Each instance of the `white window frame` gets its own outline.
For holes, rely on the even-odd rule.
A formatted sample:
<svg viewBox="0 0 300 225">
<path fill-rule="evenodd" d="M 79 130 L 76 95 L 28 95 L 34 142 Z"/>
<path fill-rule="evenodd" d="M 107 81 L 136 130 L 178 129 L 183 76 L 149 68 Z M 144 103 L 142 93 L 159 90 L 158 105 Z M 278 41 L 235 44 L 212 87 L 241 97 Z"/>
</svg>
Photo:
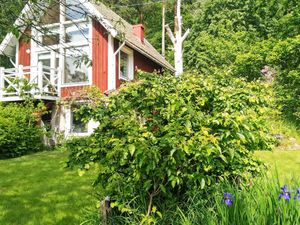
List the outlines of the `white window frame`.
<svg viewBox="0 0 300 225">
<path fill-rule="evenodd" d="M 88 69 L 88 80 L 83 82 L 74 82 L 66 83 L 64 82 L 65 78 L 65 69 L 66 61 L 65 59 L 66 55 L 66 51 L 68 48 L 64 48 L 64 67 L 62 69 L 62 82 L 61 87 L 68 87 L 81 86 L 85 86 L 92 85 L 92 67 L 91 65 Z M 68 47 L 71 48 L 75 48 L 80 47 L 84 48 L 85 47 L 89 47 L 88 50 L 88 55 L 90 60 L 91 60 L 91 56 L 90 58 L 91 52 L 91 47 L 90 49 L 89 45 L 77 45 L 79 46 L 74 46 Z"/>
<path fill-rule="evenodd" d="M 59 44 L 50 46 L 42 46 L 38 43 L 32 40 L 31 50 L 33 54 L 31 54 L 31 66 L 36 66 L 38 61 L 38 55 L 45 52 L 50 51 L 56 51 L 59 55 L 60 61 L 60 65 L 59 69 L 61 72 L 61 80 L 60 87 L 88 86 L 92 85 L 93 82 L 92 77 L 92 65 L 88 69 L 88 81 L 84 82 L 76 83 L 64 83 L 65 71 L 65 55 L 64 53 L 66 49 L 71 48 L 82 47 L 89 46 L 88 52 L 88 56 L 91 61 L 92 59 L 92 20 L 89 18 L 81 18 L 77 20 L 69 21 L 65 21 L 65 7 L 61 5 L 60 10 L 60 23 L 49 24 L 41 26 L 41 28 L 46 28 L 51 29 L 58 30 L 60 34 L 60 39 Z M 89 30 L 88 37 L 87 35 L 87 40 L 84 40 L 66 43 L 65 39 L 67 33 L 67 29 L 71 30 L 81 26 L 84 27 L 86 26 Z M 41 43 L 43 34 L 42 34 L 35 29 L 33 35 L 37 37 L 37 41 Z"/>
<path fill-rule="evenodd" d="M 130 81 L 134 79 L 134 54 L 133 50 L 125 46 L 124 46 L 121 50 L 119 54 L 119 79 L 125 81 Z M 121 76 L 121 52 L 122 52 L 128 55 L 128 78 L 124 77 Z"/>
<path fill-rule="evenodd" d="M 73 127 L 73 122 L 75 114 L 74 110 L 74 106 L 76 105 L 74 105 L 70 107 L 70 119 L 69 124 L 70 122 L 70 134 L 75 135 L 73 134 L 81 136 L 88 135 L 89 133 L 89 123 L 86 123 L 86 132 L 74 132 Z M 80 105 L 81 104 L 77 105 L 80 106 Z"/>
<path fill-rule="evenodd" d="M 73 119 L 73 115 L 72 106 L 69 107 L 64 109 L 65 111 L 65 137 L 82 137 L 91 135 L 94 131 L 99 125 L 99 123 L 92 120 L 90 120 L 87 124 L 87 132 L 81 133 L 77 133 L 72 131 L 72 129 L 73 123 L 72 125 Z M 84 101 L 80 101 L 76 103 L 75 104 L 79 104 L 77 105 L 84 104 L 86 103 Z"/>
</svg>

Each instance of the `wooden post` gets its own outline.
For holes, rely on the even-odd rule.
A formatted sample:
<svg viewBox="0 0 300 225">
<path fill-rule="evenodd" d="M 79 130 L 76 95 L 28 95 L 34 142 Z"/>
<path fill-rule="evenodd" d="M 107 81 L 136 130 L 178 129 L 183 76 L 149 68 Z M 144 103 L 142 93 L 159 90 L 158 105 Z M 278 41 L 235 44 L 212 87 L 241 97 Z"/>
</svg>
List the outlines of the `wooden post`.
<svg viewBox="0 0 300 225">
<path fill-rule="evenodd" d="M 62 69 L 60 68 L 58 68 L 57 73 L 57 87 L 56 85 L 57 89 L 57 93 L 58 97 L 61 97 L 61 91 L 62 77 Z"/>
<path fill-rule="evenodd" d="M 19 65 L 18 68 L 18 78 L 22 79 L 23 77 L 24 79 L 24 72 L 23 65 Z"/>
<path fill-rule="evenodd" d="M 19 97 L 22 93 L 21 94 L 22 89 L 21 91 L 23 85 L 22 84 L 24 78 L 25 80 L 24 74 L 24 70 L 23 65 L 19 65 L 18 68 L 18 73 L 16 78 L 17 78 L 19 79 L 19 83 L 16 85 L 18 85 L 17 88 L 16 92 L 17 90 Z"/>
<path fill-rule="evenodd" d="M 43 91 L 43 66 L 42 62 L 38 62 L 37 76 L 38 88 L 40 93 L 38 94 L 42 95 Z"/>
<path fill-rule="evenodd" d="M 166 30 L 165 25 L 166 25 L 165 22 L 166 5 L 166 4 L 165 0 L 162 0 L 162 56 L 165 57 L 165 28 Z"/>
<path fill-rule="evenodd" d="M 181 6 L 181 0 L 177 0 L 175 22 L 175 30 L 174 28 L 175 36 L 172 32 L 169 26 L 167 24 L 166 26 L 167 32 L 173 44 L 174 48 L 174 58 L 175 64 L 176 76 L 180 76 L 183 72 L 183 43 L 190 31 L 189 29 L 187 30 L 183 36 L 182 35 L 182 25 Z"/>
<path fill-rule="evenodd" d="M 102 225 L 107 225 L 108 215 L 111 210 L 110 205 L 110 198 L 108 195 L 101 203 L 100 212 L 103 219 L 103 221 Z"/>
</svg>

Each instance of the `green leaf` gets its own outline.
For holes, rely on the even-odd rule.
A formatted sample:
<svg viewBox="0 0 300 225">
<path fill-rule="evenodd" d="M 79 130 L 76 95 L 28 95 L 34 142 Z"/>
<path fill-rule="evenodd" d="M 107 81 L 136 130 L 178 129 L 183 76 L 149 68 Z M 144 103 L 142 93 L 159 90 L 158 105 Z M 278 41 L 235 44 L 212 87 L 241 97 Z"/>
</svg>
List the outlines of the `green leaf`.
<svg viewBox="0 0 300 225">
<path fill-rule="evenodd" d="M 205 185 L 205 179 L 203 177 L 201 180 L 201 189 L 204 189 Z"/>
<path fill-rule="evenodd" d="M 135 152 L 136 148 L 135 149 L 135 145 L 131 144 L 127 147 L 129 148 L 130 155 L 133 156 Z"/>
<path fill-rule="evenodd" d="M 220 157 L 225 163 L 229 163 L 228 162 L 226 158 L 224 155 L 220 155 Z"/>
</svg>

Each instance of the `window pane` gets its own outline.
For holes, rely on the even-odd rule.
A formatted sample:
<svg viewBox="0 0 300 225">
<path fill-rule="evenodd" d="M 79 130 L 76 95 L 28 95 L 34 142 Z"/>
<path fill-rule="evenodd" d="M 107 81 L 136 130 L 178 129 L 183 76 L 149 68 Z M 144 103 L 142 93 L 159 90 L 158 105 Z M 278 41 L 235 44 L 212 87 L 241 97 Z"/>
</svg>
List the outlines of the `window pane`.
<svg viewBox="0 0 300 225">
<path fill-rule="evenodd" d="M 42 45 L 44 46 L 48 46 L 55 45 L 59 44 L 59 38 L 60 38 L 58 33 L 50 33 L 52 34 L 43 35 L 42 38 Z"/>
<path fill-rule="evenodd" d="M 50 52 L 46 53 L 43 53 L 38 55 L 38 62 L 40 62 L 44 65 L 42 66 L 51 67 L 51 57 Z M 50 70 L 49 69 L 45 69 L 45 67 L 44 70 L 47 70 L 45 71 L 50 73 Z"/>
<path fill-rule="evenodd" d="M 79 117 L 78 119 L 78 117 L 74 111 L 80 107 L 81 106 L 73 106 L 71 112 L 72 113 L 71 118 L 72 122 L 71 120 L 71 132 L 74 133 L 87 133 L 88 131 L 88 124 L 83 122 Z"/>
<path fill-rule="evenodd" d="M 85 8 L 78 0 L 66 0 L 66 21 L 78 20 L 79 19 L 85 18 L 87 10 Z"/>
<path fill-rule="evenodd" d="M 87 24 L 83 24 L 85 25 L 79 25 L 75 26 L 73 25 L 69 27 L 67 27 L 66 32 L 66 41 L 67 43 L 72 42 L 84 41 L 88 41 L 89 35 L 89 29 Z"/>
<path fill-rule="evenodd" d="M 129 68 L 129 58 L 128 54 L 125 53 L 121 51 L 120 56 L 120 77 L 123 78 L 129 79 L 127 78 L 129 78 L 128 74 L 129 76 L 128 66 Z"/>
<path fill-rule="evenodd" d="M 42 18 L 40 22 L 43 25 L 58 23 L 60 22 L 60 8 L 59 3 L 56 2 L 49 6 L 45 12 L 45 14 Z"/>
<path fill-rule="evenodd" d="M 83 48 L 78 48 L 66 49 L 65 64 L 65 72 L 64 83 L 79 83 L 88 82 L 88 73 L 89 75 L 88 68 L 89 70 L 88 65 L 87 65 L 83 62 L 86 57 L 87 57 L 88 53 L 88 47 L 81 47 Z"/>
<path fill-rule="evenodd" d="M 39 54 L 38 61 L 42 63 L 44 67 L 45 66 L 49 67 L 51 66 L 50 59 L 50 53 L 47 53 L 43 54 Z"/>
</svg>

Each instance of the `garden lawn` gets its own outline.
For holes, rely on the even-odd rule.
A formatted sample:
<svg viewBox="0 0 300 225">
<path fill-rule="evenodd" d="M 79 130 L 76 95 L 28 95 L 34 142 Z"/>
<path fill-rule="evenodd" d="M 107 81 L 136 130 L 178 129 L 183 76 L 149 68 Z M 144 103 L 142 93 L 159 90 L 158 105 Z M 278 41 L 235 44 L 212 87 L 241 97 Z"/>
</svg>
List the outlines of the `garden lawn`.
<svg viewBox="0 0 300 225">
<path fill-rule="evenodd" d="M 298 151 L 288 151 L 276 150 L 272 152 L 268 151 L 259 151 L 255 153 L 257 157 L 263 161 L 268 167 L 268 173 L 272 175 L 274 175 L 274 171 L 277 171 L 279 176 L 279 180 L 282 182 L 288 182 L 292 179 L 299 178 L 300 170 L 300 150 Z"/>
<path fill-rule="evenodd" d="M 51 152 L 43 152 L 26 156 L 20 158 L 5 160 L 0 160 L 0 225 L 49 225 L 53 224 L 66 225 L 80 224 L 80 216 L 82 219 L 82 214 L 85 207 L 93 205 L 95 200 L 92 195 L 93 191 L 91 185 L 93 177 L 79 177 L 77 171 L 65 168 L 65 164 L 67 157 L 67 153 L 56 151 Z"/>
</svg>

